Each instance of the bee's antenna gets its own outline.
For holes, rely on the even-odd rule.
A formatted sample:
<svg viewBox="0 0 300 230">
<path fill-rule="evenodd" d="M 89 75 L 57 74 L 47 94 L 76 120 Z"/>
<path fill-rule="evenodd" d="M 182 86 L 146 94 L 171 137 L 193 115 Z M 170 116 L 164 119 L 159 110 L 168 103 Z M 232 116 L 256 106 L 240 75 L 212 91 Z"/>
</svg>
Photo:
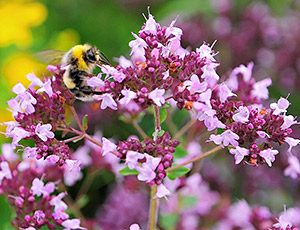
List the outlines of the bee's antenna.
<svg viewBox="0 0 300 230">
<path fill-rule="evenodd" d="M 100 61 L 101 62 L 102 62 L 107 65 L 111 65 L 111 64 L 109 60 L 105 54 L 101 51 L 99 49 L 99 54 L 101 58 Z"/>
</svg>

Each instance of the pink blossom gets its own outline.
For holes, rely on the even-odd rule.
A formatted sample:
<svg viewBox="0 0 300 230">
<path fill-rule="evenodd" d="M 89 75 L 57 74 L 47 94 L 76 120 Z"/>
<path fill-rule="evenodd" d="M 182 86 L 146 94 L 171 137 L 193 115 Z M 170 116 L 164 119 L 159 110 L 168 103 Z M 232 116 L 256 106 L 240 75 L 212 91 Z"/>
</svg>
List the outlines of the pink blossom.
<svg viewBox="0 0 300 230">
<path fill-rule="evenodd" d="M 38 197 L 42 195 L 43 193 L 43 197 L 49 196 L 53 191 L 54 193 L 55 188 L 55 184 L 52 182 L 48 182 L 45 186 L 43 181 L 37 178 L 35 178 L 32 183 L 31 192 L 32 190 L 33 195 L 37 195 Z"/>
<path fill-rule="evenodd" d="M 63 230 L 80 229 L 85 229 L 87 228 L 80 227 L 80 219 L 67 219 L 69 220 L 64 220 L 66 221 L 62 222 L 62 226 L 65 227 Z"/>
<path fill-rule="evenodd" d="M 170 23 L 170 26 L 166 28 L 165 36 L 168 37 L 171 35 L 175 35 L 173 36 L 177 39 L 180 39 L 183 33 L 181 29 L 177 27 L 174 27 L 175 24 L 177 20 L 178 16 Z"/>
<path fill-rule="evenodd" d="M 133 224 L 131 225 L 129 230 L 141 230 L 141 229 L 138 224 Z"/>
<path fill-rule="evenodd" d="M 125 56 L 121 56 L 118 58 L 113 59 L 116 60 L 119 64 L 120 66 L 124 68 L 133 67 L 133 63 L 129 60 L 124 57 Z"/>
<path fill-rule="evenodd" d="M 274 109 L 273 114 L 278 115 L 281 113 L 286 113 L 287 111 L 286 109 L 288 108 L 290 104 L 288 100 L 284 98 L 281 97 L 278 101 L 278 103 L 271 103 L 270 106 L 271 109 Z"/>
<path fill-rule="evenodd" d="M 15 127 L 8 136 L 13 138 L 12 144 L 15 146 L 18 145 L 18 142 L 23 139 L 27 137 L 31 136 L 31 133 L 27 131 L 20 127 Z"/>
<path fill-rule="evenodd" d="M 144 158 L 144 154 L 142 154 L 138 152 L 132 151 L 128 151 L 126 155 L 126 161 L 125 163 L 127 164 L 128 168 L 132 170 L 133 169 L 135 169 L 138 164 L 138 160 Z"/>
<path fill-rule="evenodd" d="M 292 225 L 292 224 L 290 220 L 290 217 L 286 211 L 286 206 L 284 206 L 284 212 L 279 216 L 278 223 L 274 224 L 273 226 L 277 228 L 279 228 L 283 230 L 286 230 L 289 226 L 291 229 Z"/>
<path fill-rule="evenodd" d="M 161 158 L 156 158 L 151 156 L 147 154 L 144 154 L 146 158 L 146 162 L 143 163 L 142 166 L 136 166 L 136 170 L 140 173 L 138 175 L 138 180 L 142 181 L 151 182 L 156 176 L 155 170 L 157 167 L 161 160 Z"/>
<path fill-rule="evenodd" d="M 299 124 L 292 115 L 287 115 L 289 116 L 284 116 L 284 121 L 282 125 L 281 124 L 281 129 L 284 130 L 295 124 Z"/>
<path fill-rule="evenodd" d="M 35 133 L 39 138 L 45 142 L 48 138 L 50 139 L 54 138 L 54 133 L 50 130 L 52 129 L 52 125 L 51 124 L 47 124 L 41 125 L 40 123 L 38 124 L 37 125 L 35 129 Z"/>
<path fill-rule="evenodd" d="M 26 77 L 30 82 L 31 80 L 31 83 L 28 88 L 32 90 L 33 90 L 34 87 L 37 86 L 41 87 L 43 84 L 43 83 L 34 73 L 30 73 L 26 75 Z"/>
<path fill-rule="evenodd" d="M 67 171 L 71 173 L 71 176 L 76 177 L 77 177 L 80 172 L 80 165 L 82 163 L 78 160 L 72 160 L 68 159 L 65 161 L 66 169 Z"/>
<path fill-rule="evenodd" d="M 107 93 L 104 94 L 97 97 L 101 100 L 102 100 L 101 107 L 99 107 L 103 110 L 107 108 L 108 107 L 114 110 L 117 110 L 117 105 L 113 98 L 111 94 Z"/>
<path fill-rule="evenodd" d="M 14 147 L 13 145 L 8 143 L 4 143 L 3 145 L 2 143 L 2 154 L 5 159 L 9 162 L 13 162 L 17 160 L 18 159 L 19 159 L 18 153 L 17 155 L 14 151 Z"/>
<path fill-rule="evenodd" d="M 103 87 L 105 84 L 103 80 L 97 76 L 98 77 L 93 77 L 88 79 L 87 81 L 87 85 L 93 87 Z"/>
<path fill-rule="evenodd" d="M 62 202 L 62 198 L 67 194 L 64 192 L 63 192 L 59 194 L 58 195 L 53 197 L 50 202 L 50 205 L 54 206 L 55 211 L 58 210 L 60 211 L 65 210 L 69 207 L 67 205 L 63 200 Z"/>
<path fill-rule="evenodd" d="M 48 65 L 46 69 L 51 72 L 53 72 L 57 70 L 58 69 L 57 66 L 52 65 Z"/>
<path fill-rule="evenodd" d="M 132 91 L 129 89 L 124 89 L 120 92 L 122 93 L 124 97 L 119 100 L 120 105 L 121 104 L 125 104 L 125 105 L 129 103 L 132 100 L 136 98 L 137 98 L 136 93 Z"/>
<path fill-rule="evenodd" d="M 10 110 L 12 112 L 12 116 L 14 117 L 19 113 L 24 113 L 24 112 L 21 107 L 20 103 L 14 98 L 13 98 L 8 101 L 7 102 L 8 106 L 12 109 L 7 109 Z"/>
<path fill-rule="evenodd" d="M 147 46 L 147 43 L 141 38 L 136 35 L 137 34 L 132 33 L 132 35 L 137 39 L 129 42 L 129 48 L 130 46 L 132 50 L 131 51 L 130 55 L 137 53 L 140 53 L 140 55 L 144 56 L 145 52 L 144 48 L 148 47 Z"/>
<path fill-rule="evenodd" d="M 59 158 L 59 156 L 55 155 L 51 155 L 49 156 L 45 159 L 48 159 L 46 160 L 52 163 L 54 163 L 58 162 Z"/>
<path fill-rule="evenodd" d="M 230 149 L 230 153 L 234 155 L 235 160 L 235 164 L 239 164 L 244 158 L 245 156 L 249 155 L 249 150 L 245 148 L 237 146 L 234 150 L 234 148 L 232 149 Z"/>
<path fill-rule="evenodd" d="M 37 90 L 36 93 L 45 92 L 50 96 L 48 97 L 52 97 L 53 93 L 54 95 L 51 85 L 51 80 L 49 79 L 44 83 L 43 84 L 40 89 Z"/>
<path fill-rule="evenodd" d="M 192 80 L 185 81 L 184 84 L 190 92 L 191 94 L 203 92 L 207 89 L 207 84 L 208 86 L 207 82 L 203 82 L 201 83 L 198 76 L 194 74 L 193 74 L 190 79 Z"/>
<path fill-rule="evenodd" d="M 219 86 L 219 96 L 220 100 L 222 103 L 226 101 L 228 97 L 236 96 L 237 95 L 231 92 L 231 91 L 224 82 Z"/>
<path fill-rule="evenodd" d="M 234 121 L 242 123 L 245 123 L 249 121 L 249 116 L 250 112 L 248 108 L 245 106 L 240 106 L 237 111 L 238 112 L 234 114 L 232 118 L 233 118 Z"/>
<path fill-rule="evenodd" d="M 245 65 L 241 65 L 238 67 L 234 68 L 231 74 L 232 75 L 236 76 L 240 74 L 243 76 L 243 80 L 246 82 L 249 82 L 251 78 L 252 74 L 252 72 L 254 64 L 254 63 L 252 62 L 248 63 L 247 68 Z"/>
<path fill-rule="evenodd" d="M 106 154 L 111 152 L 116 151 L 116 147 L 117 147 L 114 143 L 104 137 L 102 137 L 102 148 L 103 152 L 102 155 L 105 156 Z"/>
<path fill-rule="evenodd" d="M 279 153 L 278 150 L 274 150 L 271 148 L 263 150 L 258 154 L 263 158 L 264 158 L 264 159 L 270 168 L 272 166 L 272 162 L 276 161 L 275 160 L 275 155 L 277 155 Z"/>
<path fill-rule="evenodd" d="M 284 170 L 284 174 L 285 176 L 289 176 L 293 179 L 297 179 L 299 174 L 300 174 L 300 163 L 297 157 L 293 155 L 290 155 L 288 158 L 289 166 Z"/>
<path fill-rule="evenodd" d="M 11 91 L 18 95 L 24 93 L 25 93 L 26 89 L 23 84 L 21 84 L 20 82 L 18 83 L 13 87 Z"/>
<path fill-rule="evenodd" d="M 266 78 L 266 79 L 256 82 L 253 86 L 253 90 L 251 91 L 251 95 L 258 98 L 259 99 L 264 99 L 262 100 L 268 99 L 269 95 L 269 92 L 267 88 L 268 87 L 272 84 L 272 80 L 270 78 Z"/>
<path fill-rule="evenodd" d="M 52 214 L 53 218 L 56 220 L 65 220 L 69 218 L 69 216 L 67 213 L 66 214 L 64 209 L 55 209 L 55 210 Z"/>
<path fill-rule="evenodd" d="M 164 184 L 161 184 L 157 186 L 157 192 L 154 198 L 161 198 L 171 195 L 171 193 L 166 187 Z"/>
<path fill-rule="evenodd" d="M 156 21 L 155 21 L 153 16 L 152 16 L 149 11 L 149 18 L 148 20 L 144 14 L 144 16 L 146 20 L 145 26 L 144 26 L 142 30 L 139 31 L 139 33 L 145 32 L 143 33 L 155 35 L 157 34 L 157 25 Z"/>
<path fill-rule="evenodd" d="M 208 141 L 212 141 L 216 144 L 222 146 L 222 147 L 227 146 L 230 144 L 235 147 L 237 147 L 239 142 L 235 141 L 239 139 L 239 136 L 230 130 L 227 130 L 221 134 L 217 135 L 212 134 L 209 139 Z"/>
<path fill-rule="evenodd" d="M 212 87 L 216 84 L 219 79 L 219 77 L 215 70 L 215 69 L 219 64 L 211 62 L 207 63 L 202 68 L 203 74 L 201 76 L 205 81 L 206 82 L 207 82 L 210 87 Z"/>
<path fill-rule="evenodd" d="M 89 154 L 89 153 L 91 149 L 91 147 L 86 145 L 82 146 L 80 146 L 74 153 L 73 155 L 74 159 L 79 160 L 81 162 L 81 166 L 85 167 L 90 165 L 92 163 L 92 159 L 90 155 Z"/>
<path fill-rule="evenodd" d="M 156 89 L 149 93 L 149 99 L 153 100 L 153 101 L 156 105 L 160 107 L 161 106 L 165 103 L 165 98 L 162 96 L 165 94 L 165 90 L 164 89 L 160 89 L 156 88 Z"/>
<path fill-rule="evenodd" d="M 288 152 L 290 153 L 292 148 L 296 146 L 300 143 L 300 140 L 299 139 L 295 139 L 290 137 L 285 137 L 284 141 L 288 144 L 289 144 Z"/>
<path fill-rule="evenodd" d="M 251 226 L 250 220 L 251 214 L 251 209 L 245 200 L 241 200 L 230 207 L 228 211 L 228 217 L 234 225 L 239 227 L 244 228 Z"/>
<path fill-rule="evenodd" d="M 3 160 L 0 164 L 1 171 L 0 172 L 0 187 L 2 183 L 2 181 L 4 178 L 11 179 L 12 179 L 12 176 L 10 168 L 8 162 L 4 161 Z"/>
<path fill-rule="evenodd" d="M 207 61 L 212 62 L 216 61 L 214 57 L 215 55 L 215 54 L 212 49 L 212 48 L 215 43 L 215 42 L 213 43 L 211 47 L 210 47 L 204 42 L 200 47 L 196 49 L 196 52 L 200 54 L 200 58 L 203 59 L 204 57 Z"/>
<path fill-rule="evenodd" d="M 122 81 L 126 78 L 125 74 L 124 74 L 120 71 L 119 71 L 115 68 L 111 66 L 107 65 L 103 65 L 102 67 L 101 65 L 101 69 L 104 74 L 107 74 L 107 76 L 111 75 L 115 81 L 120 82 L 118 83 L 124 82 Z M 107 77 L 106 78 L 107 80 Z"/>
<path fill-rule="evenodd" d="M 14 128 L 20 126 L 20 124 L 18 122 L 14 121 L 10 121 L 6 122 L 0 123 L 2 125 L 7 125 L 6 132 L 7 133 L 4 133 L 6 137 L 13 137 L 11 136 L 11 132 L 12 132 Z M 1 131 L 0 133 L 2 133 Z"/>
</svg>

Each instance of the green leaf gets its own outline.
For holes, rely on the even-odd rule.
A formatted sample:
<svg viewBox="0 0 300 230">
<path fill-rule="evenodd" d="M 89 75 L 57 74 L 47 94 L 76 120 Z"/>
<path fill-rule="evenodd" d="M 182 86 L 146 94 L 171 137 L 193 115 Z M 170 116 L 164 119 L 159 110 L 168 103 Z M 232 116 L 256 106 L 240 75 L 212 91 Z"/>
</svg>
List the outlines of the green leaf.
<svg viewBox="0 0 300 230">
<path fill-rule="evenodd" d="M 74 143 L 76 143 L 84 138 L 83 136 L 80 137 L 72 141 Z"/>
<path fill-rule="evenodd" d="M 80 209 L 81 208 L 82 208 L 86 206 L 86 205 L 89 201 L 89 197 L 85 194 L 81 196 L 77 202 L 77 203 Z"/>
<path fill-rule="evenodd" d="M 163 108 L 172 108 L 172 106 L 170 102 L 166 102 L 163 106 Z"/>
<path fill-rule="evenodd" d="M 137 175 L 140 173 L 138 171 L 134 169 L 135 170 L 132 170 L 127 167 L 123 168 L 123 169 L 119 171 L 119 173 L 125 176 L 130 175 Z"/>
<path fill-rule="evenodd" d="M 165 132 L 164 130 L 160 130 L 157 135 L 157 137 L 161 137 Z M 154 131 L 152 135 L 154 138 L 155 133 Z"/>
<path fill-rule="evenodd" d="M 10 229 L 12 228 L 10 222 L 11 217 L 12 219 L 12 214 L 10 206 L 8 203 L 7 199 L 2 195 L 0 195 L 0 206 L 2 210 L 1 212 L 0 219 L 0 229 Z M 10 228 L 7 227 L 10 226 Z"/>
<path fill-rule="evenodd" d="M 161 215 L 159 219 L 160 219 L 160 223 L 163 228 L 167 230 L 172 230 L 176 228 L 177 223 L 179 219 L 179 215 L 175 213 L 173 213 L 169 215 Z"/>
<path fill-rule="evenodd" d="M 182 158 L 185 156 L 189 155 L 188 154 L 184 147 L 180 144 L 181 145 L 179 145 L 175 148 L 175 152 L 174 152 L 173 156 L 175 159 Z"/>
<path fill-rule="evenodd" d="M 217 129 L 217 134 L 222 134 L 225 130 L 220 128 Z"/>
<path fill-rule="evenodd" d="M 167 116 L 167 109 L 165 108 L 160 108 L 160 115 L 159 113 L 160 117 L 160 124 L 161 124 L 166 120 Z"/>
<path fill-rule="evenodd" d="M 192 207 L 196 205 L 197 203 L 197 197 L 193 196 L 182 196 L 181 198 L 181 202 L 183 207 Z"/>
<path fill-rule="evenodd" d="M 176 180 L 175 179 L 184 175 L 190 171 L 191 170 L 187 168 L 183 166 L 167 173 L 167 177 L 172 180 Z"/>
<path fill-rule="evenodd" d="M 88 126 L 87 116 L 89 115 L 85 114 L 82 120 L 82 126 L 84 130 L 87 130 Z"/>
</svg>

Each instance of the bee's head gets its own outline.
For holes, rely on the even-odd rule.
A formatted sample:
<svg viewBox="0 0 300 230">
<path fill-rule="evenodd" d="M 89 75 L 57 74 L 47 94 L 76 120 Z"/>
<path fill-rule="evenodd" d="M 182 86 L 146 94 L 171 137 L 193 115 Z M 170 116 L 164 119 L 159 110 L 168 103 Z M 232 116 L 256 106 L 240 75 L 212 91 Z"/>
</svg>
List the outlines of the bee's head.
<svg viewBox="0 0 300 230">
<path fill-rule="evenodd" d="M 86 55 L 88 62 L 95 64 L 99 62 L 101 59 L 99 53 L 99 51 L 94 47 L 93 47 L 88 50 L 87 51 Z"/>
</svg>

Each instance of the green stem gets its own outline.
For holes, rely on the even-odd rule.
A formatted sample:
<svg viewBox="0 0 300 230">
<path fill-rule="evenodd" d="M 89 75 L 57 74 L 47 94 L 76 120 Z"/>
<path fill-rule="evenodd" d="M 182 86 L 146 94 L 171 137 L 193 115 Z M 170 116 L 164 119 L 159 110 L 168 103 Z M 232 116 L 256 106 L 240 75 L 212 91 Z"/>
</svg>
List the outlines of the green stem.
<svg viewBox="0 0 300 230">
<path fill-rule="evenodd" d="M 156 198 L 154 198 L 157 192 L 157 185 L 153 185 L 151 188 L 151 198 L 150 202 L 149 219 L 149 230 L 155 230 L 156 228 L 157 221 L 158 199 Z"/>
<path fill-rule="evenodd" d="M 191 120 L 179 130 L 173 138 L 175 140 L 177 140 L 179 138 L 193 126 L 197 120 Z"/>
</svg>

